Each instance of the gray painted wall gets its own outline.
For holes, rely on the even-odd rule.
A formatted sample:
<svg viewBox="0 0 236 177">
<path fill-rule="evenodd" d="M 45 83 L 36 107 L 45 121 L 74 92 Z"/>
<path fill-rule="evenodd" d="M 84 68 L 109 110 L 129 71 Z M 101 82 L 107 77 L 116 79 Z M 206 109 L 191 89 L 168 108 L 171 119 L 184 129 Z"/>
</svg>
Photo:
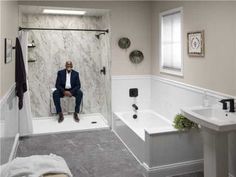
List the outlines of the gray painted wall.
<svg viewBox="0 0 236 177">
<path fill-rule="evenodd" d="M 215 2 L 217 1 L 209 2 L 176 2 L 178 1 L 168 2 L 154 2 L 152 8 L 152 61 L 152 74 L 193 85 L 217 91 L 232 95 L 236 95 L 236 32 L 235 34 L 236 26 L 236 2 Z M 159 66 L 159 12 L 178 7 L 183 7 L 183 52 L 184 74 L 183 78 L 160 73 Z M 203 30 L 205 31 L 205 58 L 189 57 L 187 53 L 187 33 L 189 32 Z"/>
<path fill-rule="evenodd" d="M 4 61 L 4 38 L 12 39 L 14 46 L 15 42 L 18 32 L 18 6 L 17 2 L 13 1 L 5 2 L 7 1 L 0 1 L 0 6 L 1 36 L 0 45 L 1 49 L 0 56 L 0 85 L 0 130 L 1 128 L 0 135 L 0 164 L 6 163 L 8 161 L 14 141 L 15 136 L 18 132 L 18 112 L 16 107 L 17 105 L 17 101 L 14 90 L 13 86 L 15 81 L 15 73 L 14 69 L 15 65 L 15 58 L 14 51 L 12 52 L 13 56 L 12 57 L 13 59 L 11 63 L 5 64 Z"/>
</svg>

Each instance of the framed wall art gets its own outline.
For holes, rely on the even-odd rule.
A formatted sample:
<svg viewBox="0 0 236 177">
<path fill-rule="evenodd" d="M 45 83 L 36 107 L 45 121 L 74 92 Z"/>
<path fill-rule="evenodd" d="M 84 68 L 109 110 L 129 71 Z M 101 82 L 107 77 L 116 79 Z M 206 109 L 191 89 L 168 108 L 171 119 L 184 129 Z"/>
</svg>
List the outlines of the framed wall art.
<svg viewBox="0 0 236 177">
<path fill-rule="evenodd" d="M 188 51 L 188 55 L 191 57 L 204 57 L 205 55 L 205 46 L 204 31 L 197 31 L 195 32 L 191 32 L 187 33 L 187 41 Z"/>
<path fill-rule="evenodd" d="M 5 63 L 10 63 L 12 60 L 12 51 L 13 47 L 12 44 L 12 40 L 10 39 L 5 38 L 5 58 L 4 56 L 5 60 Z"/>
</svg>

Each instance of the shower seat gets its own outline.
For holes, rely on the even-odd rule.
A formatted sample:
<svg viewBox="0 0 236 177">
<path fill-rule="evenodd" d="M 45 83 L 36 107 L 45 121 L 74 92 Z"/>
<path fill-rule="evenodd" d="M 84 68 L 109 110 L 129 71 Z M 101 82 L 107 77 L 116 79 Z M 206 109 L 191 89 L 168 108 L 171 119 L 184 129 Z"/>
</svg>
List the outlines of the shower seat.
<svg viewBox="0 0 236 177">
<path fill-rule="evenodd" d="M 65 97 L 61 98 L 61 105 L 63 113 L 68 113 L 66 114 L 74 113 L 75 109 L 75 98 L 73 97 Z M 56 114 L 56 110 L 53 100 L 53 92 L 57 89 L 55 88 L 51 88 L 50 95 L 50 108 L 51 114 Z"/>
</svg>

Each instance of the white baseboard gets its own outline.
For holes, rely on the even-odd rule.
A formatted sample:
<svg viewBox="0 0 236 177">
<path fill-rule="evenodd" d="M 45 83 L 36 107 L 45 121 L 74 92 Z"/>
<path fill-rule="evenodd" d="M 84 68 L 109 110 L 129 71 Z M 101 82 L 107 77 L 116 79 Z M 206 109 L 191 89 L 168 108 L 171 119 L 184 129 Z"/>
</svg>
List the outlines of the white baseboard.
<svg viewBox="0 0 236 177">
<path fill-rule="evenodd" d="M 164 170 L 173 168 L 177 168 L 185 166 L 189 166 L 199 164 L 203 164 L 203 159 L 198 159 L 200 160 L 194 160 L 183 162 L 171 164 L 165 165 L 160 166 L 150 167 L 145 163 L 144 164 L 145 169 L 149 171 L 151 171 Z"/>
<path fill-rule="evenodd" d="M 17 133 L 15 137 L 14 144 L 13 144 L 11 152 L 9 158 L 8 162 L 12 161 L 15 157 L 16 155 L 19 143 L 19 133 Z"/>
<path fill-rule="evenodd" d="M 160 166 L 150 167 L 145 163 L 143 165 L 146 170 L 146 176 L 149 177 L 160 177 L 167 176 L 169 177 L 174 175 L 191 173 L 199 171 L 203 171 L 203 159 L 198 159 L 200 160 L 194 160 L 183 162 L 171 164 L 165 165 Z"/>
</svg>

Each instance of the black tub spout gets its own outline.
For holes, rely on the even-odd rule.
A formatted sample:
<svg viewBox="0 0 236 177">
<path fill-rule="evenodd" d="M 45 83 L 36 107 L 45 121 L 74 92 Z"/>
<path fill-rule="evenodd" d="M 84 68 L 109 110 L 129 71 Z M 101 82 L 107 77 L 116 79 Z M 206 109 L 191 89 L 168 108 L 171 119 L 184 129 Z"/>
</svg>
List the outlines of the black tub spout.
<svg viewBox="0 0 236 177">
<path fill-rule="evenodd" d="M 138 106 L 135 104 L 133 104 L 132 107 L 136 110 L 138 110 Z"/>
</svg>

